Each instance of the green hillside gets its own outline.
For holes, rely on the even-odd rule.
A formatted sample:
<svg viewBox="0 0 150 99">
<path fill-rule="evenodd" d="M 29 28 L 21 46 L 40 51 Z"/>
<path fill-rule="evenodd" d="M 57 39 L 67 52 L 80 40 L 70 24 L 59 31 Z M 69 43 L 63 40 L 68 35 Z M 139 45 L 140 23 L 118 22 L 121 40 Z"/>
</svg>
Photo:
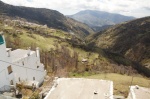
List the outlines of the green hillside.
<svg viewBox="0 0 150 99">
<path fill-rule="evenodd" d="M 34 51 L 37 46 L 40 47 L 41 55 L 41 60 L 44 64 L 46 69 L 51 73 L 62 73 L 57 71 L 62 70 L 64 70 L 62 72 L 66 71 L 65 72 L 67 76 L 69 72 L 75 73 L 79 73 L 90 72 L 90 74 L 96 73 L 107 72 L 113 72 L 118 73 L 127 74 L 131 75 L 130 71 L 132 70 L 130 64 L 126 64 L 120 63 L 123 65 L 117 65 L 119 64 L 108 57 L 107 58 L 105 52 L 101 50 L 95 51 L 93 51 L 89 50 L 84 41 L 77 36 L 74 35 L 61 30 L 46 27 L 46 26 L 36 24 L 25 21 L 19 20 L 13 20 L 8 17 L 6 18 L 1 17 L 0 20 L 0 31 L 4 32 L 7 44 L 7 47 L 9 47 L 13 49 L 13 50 L 19 48 L 27 49 L 29 46 Z M 88 60 L 86 62 L 82 62 L 83 58 L 84 59 Z M 138 73 L 136 71 L 136 69 L 134 73 Z M 125 61 L 129 61 L 124 59 L 123 59 Z M 126 68 L 123 67 L 125 66 Z"/>
<path fill-rule="evenodd" d="M 143 70 L 148 72 L 150 71 L 142 68 L 150 68 L 150 17 L 144 17 L 146 18 L 142 18 L 120 24 L 113 26 L 112 27 L 108 29 L 92 35 L 87 38 L 89 42 L 89 45 L 91 45 L 99 47 L 105 50 L 106 51 L 117 54 L 121 55 L 126 58 L 130 60 L 135 62 L 137 68 L 140 67 L 136 64 L 141 64 L 144 66 L 138 70 Z"/>
</svg>

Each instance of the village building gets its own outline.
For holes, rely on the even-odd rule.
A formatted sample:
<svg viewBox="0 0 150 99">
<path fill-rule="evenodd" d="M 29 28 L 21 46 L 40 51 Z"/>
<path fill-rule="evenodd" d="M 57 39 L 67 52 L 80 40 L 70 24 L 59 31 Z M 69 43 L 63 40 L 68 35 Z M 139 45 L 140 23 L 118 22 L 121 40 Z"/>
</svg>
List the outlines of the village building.
<svg viewBox="0 0 150 99">
<path fill-rule="evenodd" d="M 0 89 L 3 89 L 1 88 L 8 86 L 6 85 L 11 85 L 14 81 L 14 76 L 12 71 L 12 67 L 11 64 L 8 64 L 11 62 L 10 57 L 8 57 L 7 53 L 6 46 L 3 35 L 1 33 L 0 35 Z"/>
<path fill-rule="evenodd" d="M 39 48 L 36 49 L 36 51 L 31 51 L 29 48 L 28 50 L 18 49 L 11 51 L 11 48 L 6 48 L 6 45 L 3 33 L 0 33 L 0 91 L 4 91 L 6 90 L 6 86 L 16 86 L 16 83 L 20 83 L 23 82 L 33 84 L 37 87 L 39 87 L 42 83 L 44 81 L 44 77 L 46 74 L 46 69 L 45 71 L 44 66 L 40 61 L 40 57 Z"/>
<path fill-rule="evenodd" d="M 59 78 L 54 81 L 54 85 L 51 89 L 47 95 L 44 99 L 113 99 L 113 83 L 112 81 L 102 80 L 91 79 L 77 78 Z"/>
<path fill-rule="evenodd" d="M 130 86 L 130 91 L 127 99 L 150 99 L 150 88 L 147 88 L 141 87 L 137 85 L 135 86 Z"/>
</svg>

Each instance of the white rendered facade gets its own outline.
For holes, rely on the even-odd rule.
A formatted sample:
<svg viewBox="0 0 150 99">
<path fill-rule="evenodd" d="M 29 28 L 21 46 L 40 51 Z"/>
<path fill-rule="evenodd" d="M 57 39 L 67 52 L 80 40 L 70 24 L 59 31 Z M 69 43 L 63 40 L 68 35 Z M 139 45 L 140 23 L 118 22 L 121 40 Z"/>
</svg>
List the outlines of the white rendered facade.
<svg viewBox="0 0 150 99">
<path fill-rule="evenodd" d="M 39 83 L 40 85 L 43 82 L 44 78 L 45 74 L 46 76 L 46 71 L 44 69 L 44 65 L 40 63 L 39 49 L 36 50 L 38 51 L 32 51 L 26 50 L 18 49 L 11 52 L 11 53 L 12 63 L 15 65 L 12 65 L 13 70 L 14 74 L 15 83 L 22 81 L 35 81 Z"/>
<path fill-rule="evenodd" d="M 0 64 L 0 88 L 4 87 L 6 85 L 10 85 L 12 81 L 13 83 L 14 81 L 14 77 L 13 72 L 10 72 L 9 74 L 8 69 L 9 65 L 10 66 L 9 62 L 12 61 L 9 59 L 11 58 L 7 56 L 6 46 L 5 43 L 4 36 L 2 35 L 0 35 L 0 39 L 2 40 L 3 38 L 3 43 L 1 42 L 0 45 L 0 61 L 1 59 Z M 5 61 L 7 62 L 2 62 Z"/>
<path fill-rule="evenodd" d="M 39 50 L 37 47 L 36 51 L 27 50 L 19 49 L 12 51 L 11 50 L 11 49 L 6 48 L 6 47 L 5 40 L 3 44 L 0 44 L 0 89 L 4 86 L 8 86 L 12 84 L 15 85 L 16 83 L 23 82 L 37 82 L 36 84 L 37 88 L 44 80 L 44 76 L 46 75 L 46 71 L 44 70 L 44 66 L 40 61 L 40 57 Z M 4 36 L 1 34 L 0 35 L 0 39 L 2 36 L 4 41 Z"/>
</svg>

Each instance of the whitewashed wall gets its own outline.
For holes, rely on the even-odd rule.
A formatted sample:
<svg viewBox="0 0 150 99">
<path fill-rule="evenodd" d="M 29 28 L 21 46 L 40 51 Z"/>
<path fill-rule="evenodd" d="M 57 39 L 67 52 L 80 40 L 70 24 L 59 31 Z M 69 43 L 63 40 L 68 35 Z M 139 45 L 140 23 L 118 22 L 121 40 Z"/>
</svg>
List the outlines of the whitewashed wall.
<svg viewBox="0 0 150 99">
<path fill-rule="evenodd" d="M 13 70 L 15 74 L 14 73 L 15 77 L 16 83 L 19 82 L 19 77 L 21 81 L 33 81 L 33 77 L 35 77 L 35 81 L 38 81 L 40 84 L 44 79 L 45 74 L 46 76 L 46 71 L 44 70 L 44 66 L 40 63 L 40 59 L 36 56 L 36 53 L 33 53 L 33 54 L 22 59 L 14 63 L 15 64 L 20 66 L 17 66 L 13 65 Z M 24 65 L 22 64 L 23 62 L 24 64 Z M 38 65 L 38 69 L 37 67 Z"/>
<path fill-rule="evenodd" d="M 8 79 L 6 75 L 6 70 L 5 69 L 1 71 L 0 72 L 0 88 L 1 88 L 5 85 L 9 85 L 9 83 L 7 79 Z"/>
<path fill-rule="evenodd" d="M 10 81 L 13 80 L 14 83 L 14 77 L 13 72 L 10 74 L 8 74 L 8 72 L 7 67 L 10 66 L 9 61 L 10 63 L 10 59 L 7 54 L 6 50 L 6 46 L 5 41 L 3 45 L 2 43 L 0 46 L 0 88 L 6 85 L 10 85 Z M 4 40 L 4 37 L 3 38 Z M 6 63 L 7 62 L 9 63 Z"/>
</svg>

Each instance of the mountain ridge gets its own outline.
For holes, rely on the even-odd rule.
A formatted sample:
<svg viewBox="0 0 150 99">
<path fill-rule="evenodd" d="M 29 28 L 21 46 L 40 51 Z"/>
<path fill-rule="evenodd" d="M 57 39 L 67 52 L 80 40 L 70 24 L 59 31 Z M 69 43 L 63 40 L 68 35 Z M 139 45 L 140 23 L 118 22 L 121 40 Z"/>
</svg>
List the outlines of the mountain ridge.
<svg viewBox="0 0 150 99">
<path fill-rule="evenodd" d="M 70 17 L 76 20 L 84 23 L 90 26 L 91 27 L 101 27 L 107 25 L 113 25 L 126 21 L 134 19 L 134 17 L 126 16 L 120 14 L 105 12 L 105 11 L 89 10 L 83 10 L 85 11 L 81 11 L 73 15 L 69 15 L 68 17 Z"/>
<path fill-rule="evenodd" d="M 17 18 L 17 17 L 26 19 L 28 21 L 33 22 L 44 25 L 46 24 L 49 28 L 50 27 L 63 30 L 66 31 L 71 31 L 80 36 L 83 37 L 89 34 L 94 32 L 91 28 L 87 26 L 87 25 L 77 21 L 75 21 L 64 16 L 64 15 L 57 11 L 56 10 L 52 10 L 44 8 L 34 8 L 30 7 L 16 6 L 11 5 L 3 3 L 4 2 L 0 1 L 0 13 L 1 15 L 5 15 L 13 18 Z M 77 27 L 75 24 L 71 24 L 72 22 L 72 21 L 77 24 L 79 25 Z M 86 33 L 85 31 L 86 29 Z"/>
</svg>

